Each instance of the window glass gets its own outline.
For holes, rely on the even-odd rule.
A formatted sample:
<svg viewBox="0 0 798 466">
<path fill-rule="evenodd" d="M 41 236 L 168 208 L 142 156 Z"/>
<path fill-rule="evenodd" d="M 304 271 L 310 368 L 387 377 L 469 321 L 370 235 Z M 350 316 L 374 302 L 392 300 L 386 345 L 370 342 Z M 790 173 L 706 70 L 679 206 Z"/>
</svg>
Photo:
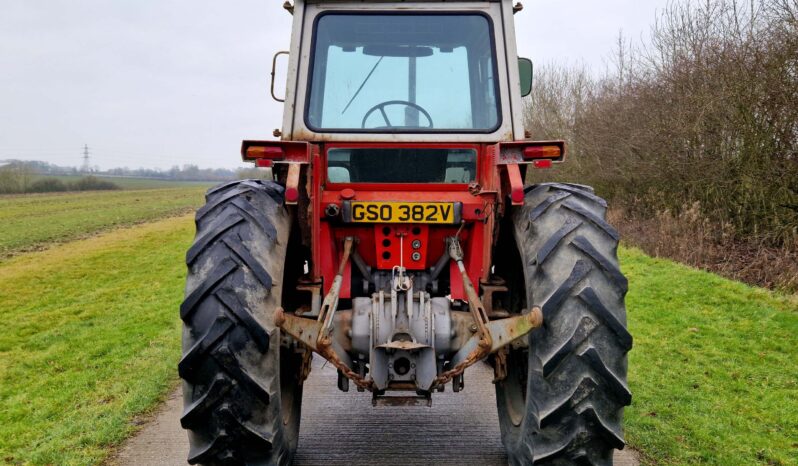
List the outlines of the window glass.
<svg viewBox="0 0 798 466">
<path fill-rule="evenodd" d="M 307 117 L 307 124 L 314 129 L 383 131 L 387 132 L 460 131 L 492 131 L 499 125 L 498 117 L 493 47 L 489 19 L 477 14 L 443 15 L 419 15 L 325 14 L 317 19 Z"/>
<path fill-rule="evenodd" d="M 428 149 L 406 148 L 389 149 L 385 148 L 339 149 L 328 150 L 328 181 L 332 183 L 470 183 L 476 179 L 476 151 L 472 149 Z"/>
</svg>

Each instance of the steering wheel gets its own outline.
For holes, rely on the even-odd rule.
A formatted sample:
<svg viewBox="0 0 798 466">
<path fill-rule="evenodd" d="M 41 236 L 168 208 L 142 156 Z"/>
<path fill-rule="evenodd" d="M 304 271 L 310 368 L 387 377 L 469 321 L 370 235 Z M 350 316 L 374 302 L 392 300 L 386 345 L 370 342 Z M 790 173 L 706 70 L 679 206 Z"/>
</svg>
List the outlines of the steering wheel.
<svg viewBox="0 0 798 466">
<path fill-rule="evenodd" d="M 433 122 L 428 112 L 422 107 L 412 102 L 401 100 L 392 100 L 380 103 L 370 108 L 363 117 L 361 128 L 365 129 L 366 121 L 371 114 L 377 110 L 379 110 L 388 128 L 392 128 L 395 127 L 391 123 L 384 109 L 387 105 L 404 105 L 416 109 L 424 115 L 429 122 L 429 126 L 424 128 L 433 128 Z"/>
</svg>

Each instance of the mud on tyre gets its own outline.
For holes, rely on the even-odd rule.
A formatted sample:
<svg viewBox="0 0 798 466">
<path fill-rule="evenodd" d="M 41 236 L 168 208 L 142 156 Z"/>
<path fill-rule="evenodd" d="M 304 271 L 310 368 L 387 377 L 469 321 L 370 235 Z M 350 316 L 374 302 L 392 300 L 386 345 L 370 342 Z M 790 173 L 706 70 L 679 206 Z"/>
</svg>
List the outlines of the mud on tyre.
<svg viewBox="0 0 798 466">
<path fill-rule="evenodd" d="M 283 204 L 283 188 L 276 183 L 251 180 L 224 184 L 209 190 L 206 195 L 206 205 L 196 213 L 196 237 L 186 256 L 188 271 L 185 299 L 179 309 L 183 323 L 183 356 L 178 367 L 183 383 L 184 409 L 180 424 L 189 431 L 190 449 L 188 461 L 192 464 L 289 464 L 296 446 L 302 393 L 298 378 L 300 357 L 281 345 L 280 331 L 273 324 L 273 314 L 281 302 L 283 271 L 292 217 Z"/>
<path fill-rule="evenodd" d="M 627 291 L 627 281 L 619 269 L 617 256 L 618 232 L 605 221 L 606 202 L 594 194 L 591 188 L 579 185 L 548 183 L 526 188 L 524 206 L 512 213 L 513 237 L 505 237 L 517 247 L 520 260 L 513 268 L 525 283 L 516 282 L 517 308 L 538 305 L 544 312 L 544 326 L 529 334 L 529 349 L 511 349 L 507 355 L 507 377 L 496 384 L 497 399 L 502 437 L 512 465 L 571 465 L 576 464 L 611 465 L 613 450 L 623 448 L 622 409 L 632 401 L 626 381 L 627 363 L 626 353 L 632 348 L 632 338 L 627 330 L 624 297 Z"/>
</svg>

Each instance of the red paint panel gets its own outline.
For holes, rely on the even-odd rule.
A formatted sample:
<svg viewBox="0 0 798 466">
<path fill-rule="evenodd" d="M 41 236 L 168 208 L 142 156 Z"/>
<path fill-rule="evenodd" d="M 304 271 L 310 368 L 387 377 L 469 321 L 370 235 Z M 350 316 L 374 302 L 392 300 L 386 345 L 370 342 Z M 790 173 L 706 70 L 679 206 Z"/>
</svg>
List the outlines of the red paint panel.
<svg viewBox="0 0 798 466">
<path fill-rule="evenodd" d="M 307 221 L 311 221 L 311 245 L 312 271 L 313 281 L 319 281 L 323 278 L 321 257 L 323 248 L 326 254 L 330 254 L 334 249 L 329 249 L 329 244 L 330 238 L 328 233 L 325 242 L 321 236 L 321 206 L 322 190 L 319 183 L 312 183 L 310 186 L 310 196 Z M 320 162 L 319 150 L 317 145 L 310 145 L 310 152 L 312 172 L 312 179 L 319 180 L 322 175 L 324 168 Z M 324 289 L 328 289 L 330 285 L 328 283 Z M 304 218 L 298 221 L 306 221 Z"/>
<path fill-rule="evenodd" d="M 319 239 L 318 244 L 313 245 L 325 252 L 320 255 L 320 263 L 318 264 L 320 269 L 320 274 L 323 278 L 323 291 L 326 295 L 330 288 L 336 272 L 337 264 L 332 263 L 334 258 L 338 258 L 337 247 L 338 241 L 334 241 L 329 223 L 323 222 L 320 227 L 320 234 L 317 238 Z"/>
<path fill-rule="evenodd" d="M 487 227 L 486 224 L 478 223 L 473 226 L 472 236 L 462 246 L 465 253 L 465 264 L 467 272 L 475 288 L 478 288 L 480 278 L 487 275 L 489 271 L 484 268 L 484 240 Z"/>
<path fill-rule="evenodd" d="M 463 283 L 461 274 L 457 265 L 454 261 L 450 261 L 450 265 L 449 269 L 450 273 L 450 289 L 451 299 L 465 300 L 466 296 Z"/>
<path fill-rule="evenodd" d="M 510 188 L 510 192 L 511 200 L 513 205 L 523 205 L 524 197 L 524 190 L 523 181 L 520 174 L 520 170 L 518 164 L 508 164 L 506 167 Z M 549 165 L 552 162 L 548 161 Z"/>
<path fill-rule="evenodd" d="M 374 226 L 375 253 L 377 268 L 385 270 L 391 269 L 395 266 L 403 265 L 407 270 L 423 270 L 428 267 L 427 252 L 427 247 L 429 243 L 429 225 L 383 225 L 379 224 Z M 418 253 L 418 258 L 414 259 L 414 253 Z M 415 242 L 419 247 L 413 248 Z"/>
<path fill-rule="evenodd" d="M 341 200 L 425 202 L 462 202 L 462 217 L 467 223 L 459 235 L 465 254 L 465 266 L 469 277 L 475 286 L 489 276 L 491 246 L 494 224 L 493 215 L 485 215 L 500 209 L 503 188 L 498 167 L 499 145 L 457 144 L 376 144 L 370 143 L 342 144 L 313 145 L 310 151 L 313 169 L 310 216 L 312 224 L 313 273 L 319 278 L 323 278 L 325 294 L 329 289 L 340 260 L 340 246 L 346 236 L 357 237 L 356 250 L 368 265 L 379 270 L 389 270 L 400 263 L 399 239 L 404 238 L 402 251 L 404 265 L 410 270 L 430 269 L 446 251 L 445 238 L 456 234 L 460 225 L 369 224 L 341 223 L 339 217 L 329 219 L 324 213 L 327 206 L 333 202 L 341 207 Z M 462 184 L 324 184 L 326 177 L 326 150 L 335 147 L 360 147 L 475 148 L 478 154 L 477 169 L 480 188 L 478 194 L 469 193 L 469 186 Z M 452 299 L 466 299 L 460 272 L 455 263 L 451 262 L 449 268 Z M 351 297 L 351 266 L 346 271 L 341 297 Z M 417 251 L 421 254 L 420 260 L 412 261 L 412 242 L 415 238 L 423 242 Z M 390 228 L 387 236 L 383 231 L 384 227 Z M 419 228 L 417 234 L 412 233 L 415 226 Z M 389 251 L 390 257 L 382 256 Z M 389 238 L 390 244 L 382 242 Z"/>
</svg>

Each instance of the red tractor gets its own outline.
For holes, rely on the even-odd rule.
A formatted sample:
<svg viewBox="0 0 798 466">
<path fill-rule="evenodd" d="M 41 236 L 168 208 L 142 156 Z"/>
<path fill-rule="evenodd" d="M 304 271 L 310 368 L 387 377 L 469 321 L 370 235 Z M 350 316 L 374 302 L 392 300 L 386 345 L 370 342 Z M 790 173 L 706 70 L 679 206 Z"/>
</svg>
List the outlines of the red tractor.
<svg viewBox="0 0 798 466">
<path fill-rule="evenodd" d="M 628 287 L 617 261 L 618 232 L 605 221 L 606 203 L 585 185 L 551 183 L 523 186 L 527 170 L 545 169 L 565 158 L 565 142 L 526 140 L 521 113 L 532 79 L 531 61 L 517 58 L 513 14 L 521 9 L 506 0 L 455 1 L 380 1 L 296 0 L 283 6 L 293 15 L 282 130 L 277 141 L 243 141 L 243 159 L 272 170 L 273 180 L 239 180 L 210 189 L 196 217 L 197 236 L 186 257 L 189 271 L 181 316 L 184 323 L 183 357 L 179 364 L 186 406 L 181 421 L 190 438 L 189 464 L 289 464 L 297 445 L 303 386 L 315 352 L 338 369 L 338 390 L 371 391 L 373 404 L 430 405 L 434 392 L 463 389 L 466 368 L 483 360 L 493 367 L 501 433 L 511 465 L 611 464 L 613 449 L 623 448 L 622 415 L 632 396 L 626 384 L 627 358 L 633 340 L 626 328 L 624 297 Z"/>
</svg>

